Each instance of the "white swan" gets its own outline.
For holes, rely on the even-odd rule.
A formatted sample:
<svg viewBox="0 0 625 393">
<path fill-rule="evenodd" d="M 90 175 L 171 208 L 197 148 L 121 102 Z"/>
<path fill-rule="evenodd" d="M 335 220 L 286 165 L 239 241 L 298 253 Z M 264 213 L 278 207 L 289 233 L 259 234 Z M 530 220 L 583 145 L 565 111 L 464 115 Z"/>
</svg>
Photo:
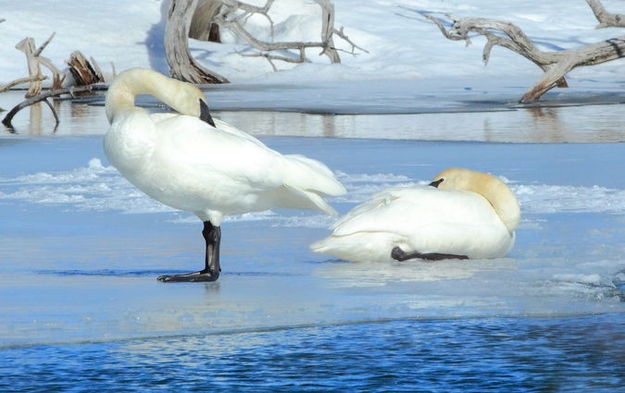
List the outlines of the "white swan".
<svg viewBox="0 0 625 393">
<path fill-rule="evenodd" d="M 195 213 L 204 223 L 203 235 L 206 242 L 205 269 L 195 273 L 159 276 L 160 281 L 214 281 L 219 277 L 220 267 L 219 261 L 220 227 L 223 216 L 276 208 L 294 208 L 317 209 L 329 214 L 336 214 L 333 208 L 324 201 L 322 196 L 344 194 L 345 189 L 326 166 L 319 162 L 300 155 L 283 155 L 267 147 L 257 139 L 225 123 L 211 118 L 202 92 L 194 85 L 169 78 L 159 73 L 145 69 L 130 69 L 118 75 L 109 88 L 106 98 L 106 114 L 111 125 L 104 139 L 104 150 L 111 164 L 134 185 L 151 197 L 171 207 Z M 151 114 L 133 103 L 137 94 L 150 94 L 166 103 L 179 113 Z"/>
<path fill-rule="evenodd" d="M 331 236 L 310 245 L 313 251 L 332 255 L 345 260 L 356 261 L 387 261 L 417 258 L 429 260 L 479 258 L 495 258 L 504 256 L 513 246 L 515 237 L 514 232 L 520 221 L 520 208 L 515 195 L 502 181 L 491 175 L 466 169 L 450 168 L 438 174 L 428 186 L 397 187 L 380 192 L 364 203 L 355 208 L 335 223 Z"/>
</svg>

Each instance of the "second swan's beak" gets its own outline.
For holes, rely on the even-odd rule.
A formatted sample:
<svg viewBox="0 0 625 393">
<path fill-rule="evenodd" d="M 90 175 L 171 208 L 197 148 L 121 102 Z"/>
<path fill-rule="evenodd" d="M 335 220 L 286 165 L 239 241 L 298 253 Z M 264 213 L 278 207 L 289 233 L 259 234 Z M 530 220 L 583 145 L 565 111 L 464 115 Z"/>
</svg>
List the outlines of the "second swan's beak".
<svg viewBox="0 0 625 393">
<path fill-rule="evenodd" d="M 444 180 L 444 178 L 440 178 L 442 179 L 439 179 L 430 183 L 429 186 L 431 186 L 437 188 L 438 188 L 438 187 Z"/>
</svg>

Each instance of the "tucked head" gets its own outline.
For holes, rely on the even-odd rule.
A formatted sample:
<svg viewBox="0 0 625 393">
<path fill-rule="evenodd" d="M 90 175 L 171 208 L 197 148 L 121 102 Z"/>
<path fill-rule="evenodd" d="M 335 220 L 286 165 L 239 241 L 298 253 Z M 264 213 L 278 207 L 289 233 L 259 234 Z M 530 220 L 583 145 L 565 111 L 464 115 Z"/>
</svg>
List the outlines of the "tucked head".
<svg viewBox="0 0 625 393">
<path fill-rule="evenodd" d="M 430 185 L 442 189 L 454 189 L 471 191 L 480 194 L 489 201 L 510 232 L 512 232 L 518 226 L 520 219 L 520 208 L 517 200 L 514 194 L 506 184 L 496 177 L 489 174 L 462 168 L 448 168 L 434 177 Z"/>
<path fill-rule="evenodd" d="M 117 76 L 109 88 L 106 99 L 106 109 L 108 118 L 111 122 L 116 114 L 134 106 L 135 95 L 148 94 L 157 98 L 181 114 L 200 117 L 200 100 L 207 100 L 199 88 L 192 84 L 174 79 L 152 70 L 139 68 L 132 68 L 121 73 Z"/>
</svg>

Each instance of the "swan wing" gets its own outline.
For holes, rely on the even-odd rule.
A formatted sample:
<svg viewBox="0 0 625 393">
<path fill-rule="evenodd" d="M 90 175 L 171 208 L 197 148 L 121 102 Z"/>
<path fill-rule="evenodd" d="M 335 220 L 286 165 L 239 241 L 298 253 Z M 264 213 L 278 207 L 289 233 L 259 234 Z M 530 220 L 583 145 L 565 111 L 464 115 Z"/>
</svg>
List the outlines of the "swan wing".
<svg viewBox="0 0 625 393">
<path fill-rule="evenodd" d="M 377 194 L 370 200 L 356 207 L 338 222 L 330 236 L 310 245 L 313 251 L 337 256 L 343 259 L 357 261 L 371 260 L 380 261 L 391 261 L 391 248 L 398 246 L 406 252 L 439 253 L 466 255 L 472 258 L 491 258 L 504 255 L 510 248 L 514 239 L 486 199 L 476 193 L 459 190 L 441 190 L 426 186 L 389 189 Z"/>
<path fill-rule="evenodd" d="M 263 189 L 279 187 L 283 184 L 284 172 L 284 165 L 282 156 L 251 136 L 247 137 L 213 127 L 195 117 L 181 115 L 161 121 L 156 124 L 159 135 L 159 155 L 164 163 L 166 158 L 170 164 L 191 169 L 198 180 L 205 178 L 213 183 L 218 180 L 222 181 L 243 183 L 253 188 Z"/>
<path fill-rule="evenodd" d="M 161 180 L 162 185 L 171 195 L 177 190 L 193 190 L 188 193 L 210 199 L 215 209 L 224 211 L 228 214 L 253 210 L 262 210 L 275 207 L 319 209 L 329 214 L 335 214 L 334 210 L 321 198 L 320 194 L 337 194 L 344 191 L 343 187 L 334 177 L 329 169 L 319 162 L 300 156 L 285 156 L 271 149 L 247 134 L 213 127 L 195 117 L 187 116 L 178 116 L 160 121 L 156 125 L 159 140 L 151 164 L 160 166 L 152 172 Z"/>
<path fill-rule="evenodd" d="M 469 225 L 474 226 L 498 224 L 496 214 L 488 202 L 481 196 L 475 193 L 457 190 L 441 190 L 426 186 L 414 186 L 416 187 L 390 189 L 375 195 L 372 199 L 357 207 L 350 212 L 335 225 L 333 235 L 342 236 L 358 232 L 389 232 L 408 237 L 416 233 L 445 231 Z"/>
</svg>

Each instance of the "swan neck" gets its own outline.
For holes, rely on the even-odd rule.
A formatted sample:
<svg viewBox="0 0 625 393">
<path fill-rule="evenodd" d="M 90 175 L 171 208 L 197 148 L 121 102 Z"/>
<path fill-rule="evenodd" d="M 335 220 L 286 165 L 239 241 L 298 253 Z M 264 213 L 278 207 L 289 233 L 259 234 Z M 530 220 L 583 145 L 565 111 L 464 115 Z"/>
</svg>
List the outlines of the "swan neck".
<svg viewBox="0 0 625 393">
<path fill-rule="evenodd" d="M 157 72 L 146 69 L 130 69 L 118 75 L 109 88 L 106 98 L 106 112 L 109 122 L 112 124 L 116 116 L 127 111 L 139 109 L 135 104 L 135 96 L 142 94 L 151 95 L 163 102 L 181 114 L 199 116 L 200 109 L 198 99 L 204 97 L 200 90 L 192 84 L 169 78 Z"/>
<path fill-rule="evenodd" d="M 520 206 L 514 194 L 505 183 L 497 181 L 498 183 L 493 184 L 481 192 L 484 197 L 490 202 L 493 208 L 511 234 L 518 226 L 520 221 Z"/>
</svg>

